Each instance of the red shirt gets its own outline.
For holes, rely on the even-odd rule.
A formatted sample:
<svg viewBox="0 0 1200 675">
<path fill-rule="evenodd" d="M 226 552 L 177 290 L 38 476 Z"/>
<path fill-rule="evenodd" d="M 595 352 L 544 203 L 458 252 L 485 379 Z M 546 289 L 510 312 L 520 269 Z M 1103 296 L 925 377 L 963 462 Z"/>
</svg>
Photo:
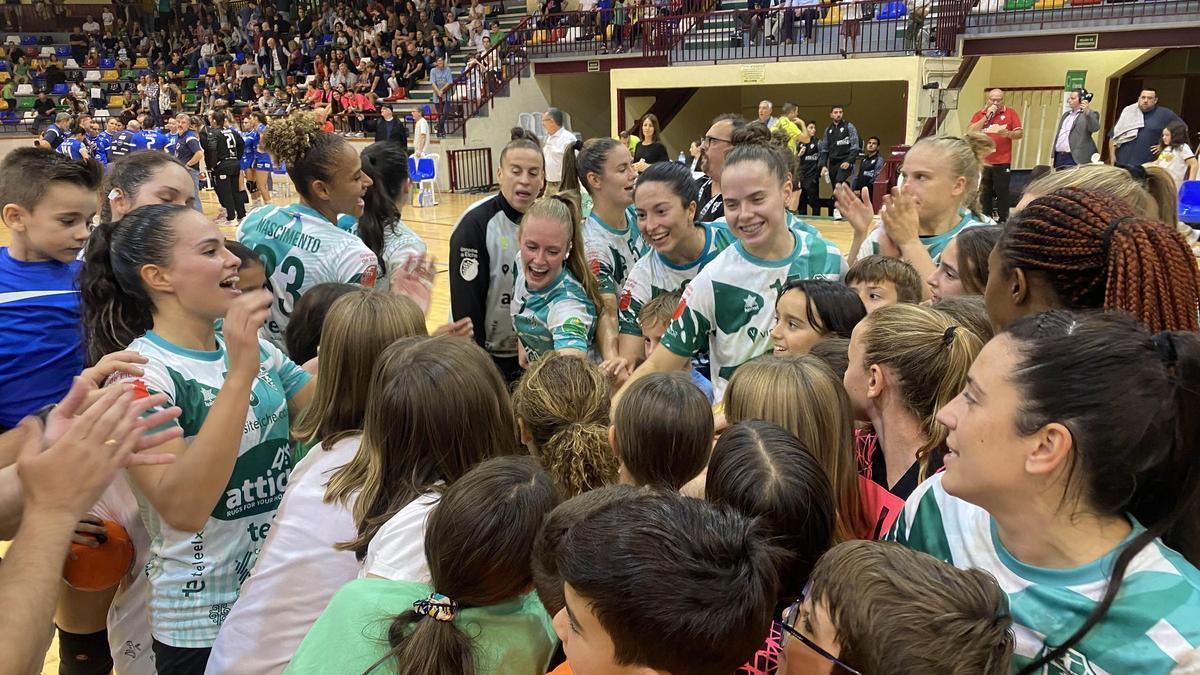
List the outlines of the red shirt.
<svg viewBox="0 0 1200 675">
<path fill-rule="evenodd" d="M 990 165 L 1011 163 L 1012 139 L 988 130 L 1002 128 L 1012 132 L 1021 129 L 1021 122 L 1016 110 L 1006 106 L 997 112 L 989 122 L 985 124 L 982 130 L 992 139 L 996 146 L 995 151 L 985 158 L 985 162 Z M 985 118 L 987 109 L 976 112 L 971 119 L 971 125 Z"/>
</svg>

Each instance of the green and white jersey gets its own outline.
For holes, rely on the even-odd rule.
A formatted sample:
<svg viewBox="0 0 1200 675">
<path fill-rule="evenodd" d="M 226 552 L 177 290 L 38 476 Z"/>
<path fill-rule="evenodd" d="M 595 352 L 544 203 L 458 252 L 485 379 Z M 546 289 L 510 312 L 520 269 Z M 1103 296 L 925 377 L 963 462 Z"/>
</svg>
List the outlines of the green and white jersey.
<svg viewBox="0 0 1200 675">
<path fill-rule="evenodd" d="M 260 368 L 252 390 L 237 459 L 228 483 L 201 532 L 178 531 L 163 521 L 141 491 L 134 485 L 141 515 L 152 540 L 146 570 L 150 585 L 150 622 L 153 635 L 168 645 L 187 648 L 211 648 L 221 625 L 238 596 L 240 586 L 249 575 L 268 534 L 274 514 L 283 496 L 292 467 L 287 401 L 309 381 L 311 377 L 267 341 L 260 339 Z M 169 397 L 164 407 L 179 406 L 183 413 L 172 424 L 182 427 L 185 443 L 195 440 L 225 380 L 228 364 L 223 336 L 218 333 L 216 351 L 196 351 L 173 345 L 152 331 L 134 340 L 127 348 L 148 358 L 141 380 L 149 394 L 164 393 Z"/>
<path fill-rule="evenodd" d="M 996 224 L 987 220 L 981 220 L 970 211 L 966 209 L 960 209 L 960 222 L 945 233 L 936 235 L 923 235 L 918 237 L 928 252 L 934 263 L 939 262 L 940 256 L 951 240 L 964 230 L 968 228 Z M 859 251 L 859 258 L 867 256 L 880 254 L 879 241 L 884 230 L 881 224 L 870 232 Z"/>
<path fill-rule="evenodd" d="M 624 213 L 627 227 L 625 231 L 618 230 L 603 222 L 594 211 L 585 220 L 583 234 L 586 255 L 591 270 L 599 283 L 600 293 L 614 296 L 618 294 L 634 264 L 650 250 L 646 241 L 641 237 L 634 208 L 630 206 Z"/>
<path fill-rule="evenodd" d="M 380 283 L 386 287 L 390 282 L 393 271 L 402 265 L 406 259 L 426 253 L 428 249 L 426 242 L 398 218 L 384 226 L 383 256 L 387 271 Z"/>
<path fill-rule="evenodd" d="M 619 300 L 619 333 L 641 337 L 643 335 L 638 317 L 644 305 L 660 295 L 676 291 L 695 278 L 700 271 L 722 251 L 736 240 L 723 224 L 709 223 L 699 223 L 695 226 L 705 230 L 705 243 L 700 256 L 695 260 L 685 265 L 675 265 L 657 252 L 652 251 L 637 261 L 630 272 Z"/>
<path fill-rule="evenodd" d="M 771 343 L 769 336 L 774 316 L 774 304 L 781 291 L 790 280 L 817 278 L 838 280 L 845 271 L 845 262 L 839 250 L 831 242 L 802 230 L 791 229 L 796 243 L 791 254 L 780 260 L 766 260 L 750 255 L 739 241 L 719 254 L 685 288 L 682 301 L 660 343 L 675 355 L 689 358 L 708 347 L 715 400 L 719 402 L 730 377 L 737 367 L 769 350 Z"/>
<path fill-rule="evenodd" d="M 995 522 L 985 510 L 948 494 L 942 486 L 942 477 L 936 474 L 917 488 L 908 499 L 888 538 L 964 569 L 975 568 L 991 573 L 1009 598 L 1016 644 L 1009 671 L 1014 673 L 1072 635 L 1103 596 L 1117 553 L 1145 528 L 1130 517 L 1134 528 L 1125 542 L 1096 561 L 1074 569 L 1051 569 L 1028 566 L 1014 558 L 999 539 Z M 1039 672 L 1056 674 L 1167 673 L 1200 648 L 1200 572 L 1158 539 L 1134 556 L 1115 601 L 1103 619 L 1063 657 Z"/>
<path fill-rule="evenodd" d="M 583 287 L 565 267 L 553 282 L 541 290 L 531 290 L 526 285 L 523 272 L 518 265 L 515 295 L 511 307 L 514 328 L 530 363 L 548 353 L 560 349 L 577 349 L 586 353 L 594 341 L 597 319 L 596 308 Z"/>
<path fill-rule="evenodd" d="M 262 258 L 267 276 L 276 298 L 266 327 L 268 340 L 286 353 L 285 335 L 290 316 L 301 295 L 317 284 L 329 282 L 359 283 L 369 287 L 375 284 L 378 269 L 376 257 L 357 236 L 331 223 L 315 210 L 301 204 L 270 206 L 256 209 L 243 220 L 236 233 L 237 240 L 251 248 Z"/>
</svg>

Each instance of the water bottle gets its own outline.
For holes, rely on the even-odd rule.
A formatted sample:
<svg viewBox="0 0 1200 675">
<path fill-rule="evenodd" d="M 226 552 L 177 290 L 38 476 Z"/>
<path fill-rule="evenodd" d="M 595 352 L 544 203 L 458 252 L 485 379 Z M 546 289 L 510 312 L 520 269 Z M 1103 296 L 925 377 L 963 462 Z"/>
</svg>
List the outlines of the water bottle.
<svg viewBox="0 0 1200 675">
<path fill-rule="evenodd" d="M 685 152 L 681 151 L 678 156 L 677 162 L 681 164 L 686 165 L 686 157 Z"/>
</svg>

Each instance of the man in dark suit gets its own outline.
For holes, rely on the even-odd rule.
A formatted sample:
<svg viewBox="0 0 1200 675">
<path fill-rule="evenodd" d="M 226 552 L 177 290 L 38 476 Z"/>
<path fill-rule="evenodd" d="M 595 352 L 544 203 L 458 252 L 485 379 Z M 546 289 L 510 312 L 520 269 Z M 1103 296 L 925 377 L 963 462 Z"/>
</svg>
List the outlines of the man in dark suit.
<svg viewBox="0 0 1200 675">
<path fill-rule="evenodd" d="M 383 105 L 380 109 L 381 118 L 378 120 L 375 132 L 375 141 L 390 141 L 397 142 L 407 147 L 408 141 L 407 130 L 403 120 L 394 116 L 392 109 L 389 105 Z"/>
<path fill-rule="evenodd" d="M 1075 89 L 1070 92 L 1068 99 L 1069 108 L 1061 117 L 1054 136 L 1053 155 L 1053 165 L 1055 169 L 1071 166 L 1090 163 L 1098 149 L 1091 135 L 1100 129 L 1098 112 L 1090 110 L 1090 96 L 1083 89 Z"/>
</svg>

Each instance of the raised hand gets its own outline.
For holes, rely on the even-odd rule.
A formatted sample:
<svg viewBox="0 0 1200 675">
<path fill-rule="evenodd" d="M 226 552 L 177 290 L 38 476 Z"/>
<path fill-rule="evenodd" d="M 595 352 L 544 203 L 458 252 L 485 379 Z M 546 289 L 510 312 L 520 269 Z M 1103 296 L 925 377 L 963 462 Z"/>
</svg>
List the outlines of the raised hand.
<svg viewBox="0 0 1200 675">
<path fill-rule="evenodd" d="M 392 271 L 391 290 L 394 294 L 405 296 L 414 301 L 424 314 L 428 313 L 431 302 L 434 277 L 436 273 L 435 259 L 427 253 L 419 255 L 410 256 L 402 261 L 398 268 Z"/>
<path fill-rule="evenodd" d="M 259 349 L 259 331 L 267 319 L 273 298 L 272 292 L 261 289 L 242 294 L 234 300 L 225 317 L 223 331 L 225 339 L 229 365 L 228 377 L 238 376 L 253 380 L 257 375 L 261 361 Z"/>
<path fill-rule="evenodd" d="M 915 199 L 901 186 L 893 189 L 891 194 L 884 197 L 884 203 L 880 213 L 881 219 L 886 233 L 898 248 L 903 249 L 906 245 L 919 241 L 920 223 L 919 215 Z"/>
<path fill-rule="evenodd" d="M 834 194 L 836 208 L 850 224 L 855 234 L 860 237 L 865 237 L 871 229 L 875 213 L 870 198 L 868 188 L 863 188 L 860 193 L 856 193 L 845 183 L 840 183 L 835 187 Z"/>
</svg>

